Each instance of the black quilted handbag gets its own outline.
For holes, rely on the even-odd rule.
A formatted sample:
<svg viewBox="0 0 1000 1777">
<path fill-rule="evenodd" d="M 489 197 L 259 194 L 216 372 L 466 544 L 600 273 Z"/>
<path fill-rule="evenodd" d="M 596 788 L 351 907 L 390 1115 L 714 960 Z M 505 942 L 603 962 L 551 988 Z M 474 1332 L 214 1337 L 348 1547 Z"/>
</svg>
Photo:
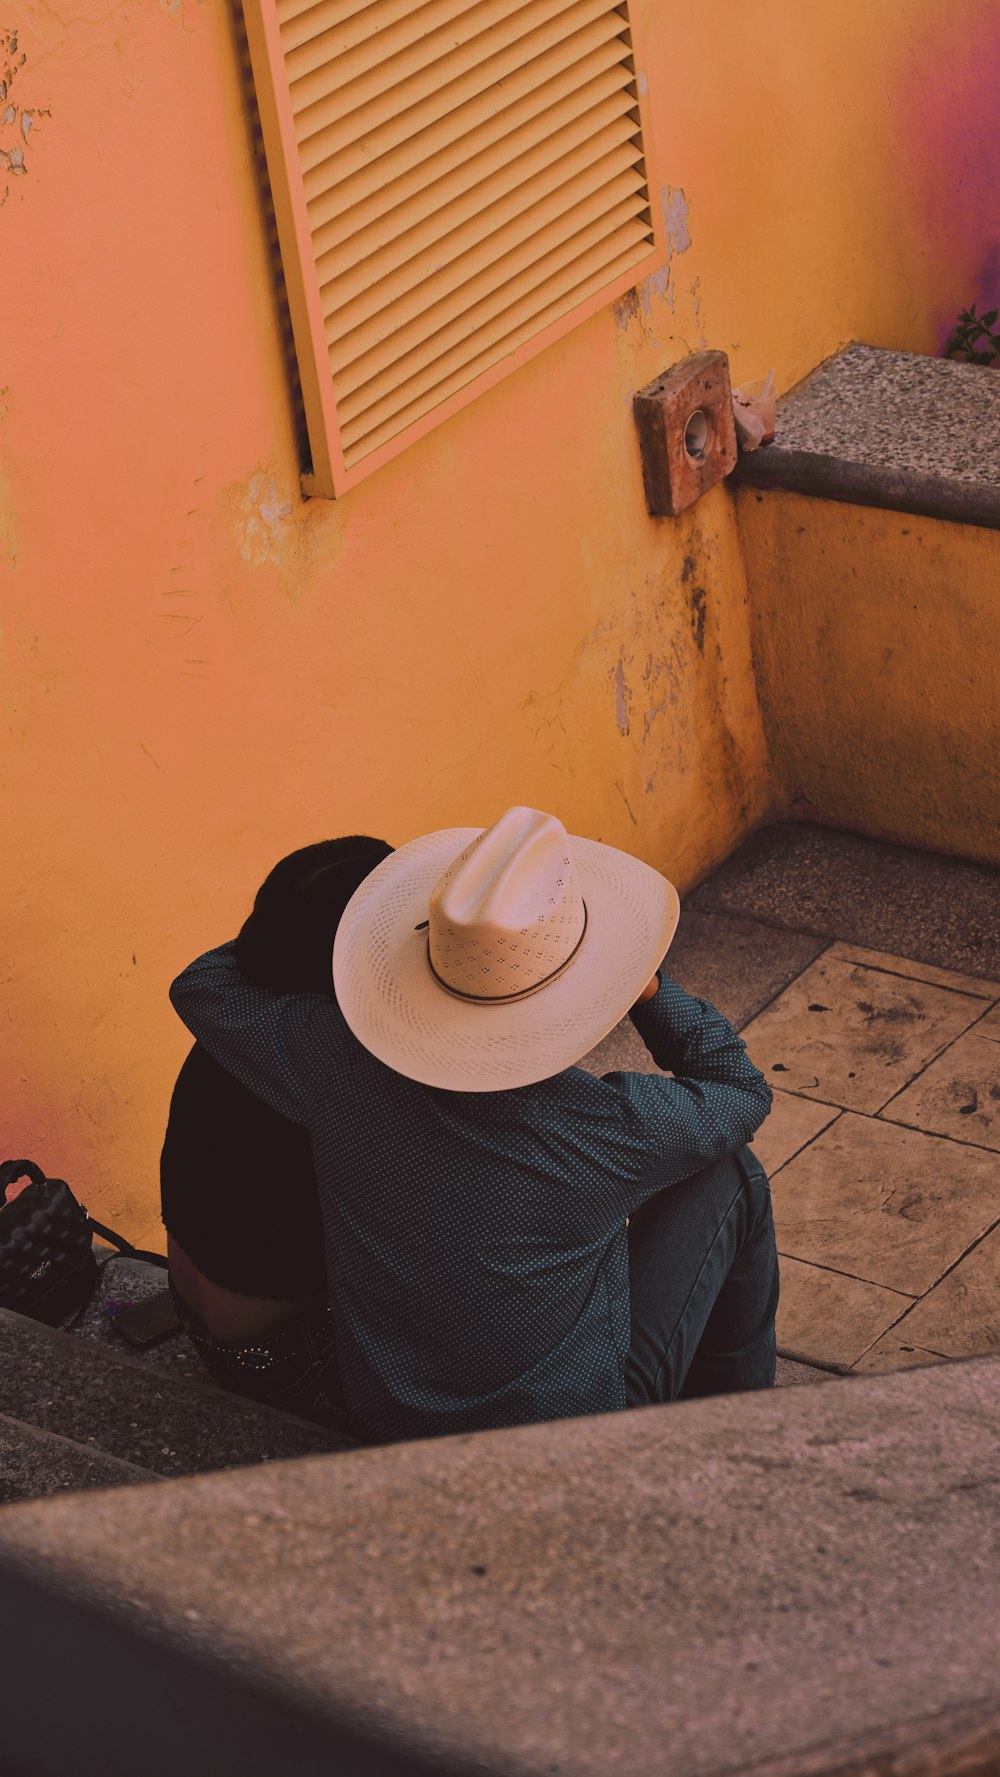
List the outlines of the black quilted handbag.
<svg viewBox="0 0 1000 1777">
<path fill-rule="evenodd" d="M 48 1178 L 32 1160 L 20 1159 L 0 1163 L 0 1306 L 56 1327 L 89 1302 L 98 1279 L 98 1266 L 92 1248 L 93 1234 L 98 1233 L 125 1254 L 166 1265 L 161 1255 L 141 1251 L 89 1216 L 64 1180 Z M 25 1175 L 31 1182 L 8 1204 L 7 1189 Z"/>
</svg>

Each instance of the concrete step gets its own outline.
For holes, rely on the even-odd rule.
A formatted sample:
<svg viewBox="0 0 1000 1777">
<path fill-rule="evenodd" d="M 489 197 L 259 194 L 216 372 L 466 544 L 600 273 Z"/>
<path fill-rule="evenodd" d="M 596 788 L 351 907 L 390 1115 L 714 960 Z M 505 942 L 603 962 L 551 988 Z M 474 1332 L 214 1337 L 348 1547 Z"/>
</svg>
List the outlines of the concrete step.
<svg viewBox="0 0 1000 1777">
<path fill-rule="evenodd" d="M 821 364 L 780 401 L 776 439 L 767 447 L 741 457 L 732 479 L 735 486 L 786 490 L 819 498 L 931 517 L 991 529 L 1000 529 L 1000 377 L 985 375 L 979 366 L 853 343 Z"/>
<path fill-rule="evenodd" d="M 78 1453 L 76 1473 L 83 1456 L 109 1462 L 108 1479 L 80 1480 L 82 1486 L 112 1485 L 126 1478 L 177 1477 L 351 1448 L 335 1434 L 295 1418 L 113 1351 L 107 1345 L 49 1328 L 11 1312 L 0 1309 L 0 1417 L 52 1439 L 52 1474 L 70 1473 L 70 1456 L 63 1450 L 60 1469 L 57 1451 L 65 1444 Z M 8 1497 L 26 1497 L 13 1453 L 10 1458 L 12 1482 L 22 1490 Z M 28 1473 L 28 1446 L 22 1440 L 24 1478 Z M 52 1487 L 36 1486 L 35 1493 L 53 1491 Z M 133 1470 L 127 1477 L 117 1472 L 124 1467 Z M 44 1463 L 33 1471 L 44 1478 Z"/>
<path fill-rule="evenodd" d="M 19 1676 L 27 1661 L 2 1618 L 7 1565 L 150 1636 L 244 1675 L 259 1695 L 284 1695 L 328 1722 L 352 1721 L 390 1751 L 418 1750 L 442 1769 L 495 1777 L 749 1777 L 985 1777 L 1000 1770 L 1000 1552 L 1000 1356 L 904 1372 L 358 1451 L 336 1458 L 210 1475 L 184 1482 L 28 1502 L 0 1513 L 0 1627 L 6 1682 L 31 1729 Z M 131 1685 L 116 1683 L 116 1737 L 136 1745 L 120 1708 L 135 1707 Z M 49 1695 L 78 1664 L 75 1653 L 43 1676 Z M 309 1769 L 371 1770 L 333 1756 Z M 7 1698 L 0 1714 L 0 1767 L 10 1731 Z M 106 1711 L 108 1684 L 90 1685 Z"/>
<path fill-rule="evenodd" d="M 161 1479 L 152 1470 L 102 1454 L 73 1440 L 25 1424 L 5 1415 L 0 1415 L 0 1504 L 7 1504 L 69 1491 L 120 1486 Z"/>
</svg>

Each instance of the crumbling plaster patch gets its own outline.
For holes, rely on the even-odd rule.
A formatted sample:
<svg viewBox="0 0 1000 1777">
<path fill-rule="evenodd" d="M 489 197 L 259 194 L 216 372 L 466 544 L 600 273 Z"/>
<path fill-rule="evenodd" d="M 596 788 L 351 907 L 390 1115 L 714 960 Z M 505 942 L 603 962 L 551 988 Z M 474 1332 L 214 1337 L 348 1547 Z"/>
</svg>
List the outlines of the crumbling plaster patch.
<svg viewBox="0 0 1000 1777">
<path fill-rule="evenodd" d="M 29 168 L 28 144 L 40 119 L 50 117 L 50 109 L 25 104 L 18 93 L 16 97 L 13 90 L 19 82 L 28 57 L 19 42 L 19 29 L 0 30 L 0 208 L 7 202 L 17 182 L 27 175 Z"/>
<path fill-rule="evenodd" d="M 665 301 L 671 314 L 675 312 L 676 301 L 673 268 L 674 259 L 687 253 L 693 243 L 689 223 L 689 207 L 686 195 L 682 188 L 667 185 L 660 190 L 660 201 L 667 252 L 665 264 L 623 296 L 613 307 L 618 326 L 625 330 L 632 320 L 638 318 L 645 332 L 652 331 L 652 300 Z"/>
<path fill-rule="evenodd" d="M 276 568 L 283 593 L 290 604 L 297 605 L 328 585 L 344 543 L 352 502 L 302 498 L 297 480 L 286 463 L 260 464 L 245 478 L 226 487 L 216 514 L 235 547 L 236 559 L 253 568 Z M 222 592 L 230 603 L 238 603 L 242 594 L 250 591 L 251 577 L 241 565 Z"/>
<path fill-rule="evenodd" d="M 161 10 L 170 16 L 178 19 L 185 28 L 190 29 L 194 26 L 189 24 L 185 0 L 160 0 Z M 205 0 L 197 0 L 196 11 L 200 11 L 205 4 Z"/>
<path fill-rule="evenodd" d="M 623 738 L 629 735 L 632 692 L 626 678 L 624 657 L 620 654 L 612 674 L 615 690 L 615 702 L 616 724 Z"/>
<path fill-rule="evenodd" d="M 294 508 L 292 499 L 282 492 L 275 474 L 259 471 L 251 475 L 240 497 L 240 515 L 237 522 L 237 532 L 242 558 L 256 567 L 268 562 L 282 564 L 287 554 L 290 526 Z"/>
</svg>

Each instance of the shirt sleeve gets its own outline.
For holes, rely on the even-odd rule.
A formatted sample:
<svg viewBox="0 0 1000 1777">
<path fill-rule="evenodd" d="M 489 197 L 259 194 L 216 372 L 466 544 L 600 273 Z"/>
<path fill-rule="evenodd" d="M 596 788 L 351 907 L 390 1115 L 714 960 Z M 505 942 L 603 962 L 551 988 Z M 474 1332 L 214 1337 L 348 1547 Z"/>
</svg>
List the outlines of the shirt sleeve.
<svg viewBox="0 0 1000 1777">
<path fill-rule="evenodd" d="M 657 1066 L 669 1070 L 674 1078 L 636 1073 L 619 1073 L 605 1076 L 625 1101 L 633 1163 L 627 1211 L 634 1209 L 661 1190 L 746 1146 L 764 1121 L 772 1105 L 771 1088 L 747 1055 L 745 1044 L 721 1014 L 706 1001 L 692 997 L 661 972 L 661 985 L 653 999 L 633 1006 L 630 1017 Z"/>
<path fill-rule="evenodd" d="M 337 1004 L 323 995 L 302 992 L 281 994 L 250 982 L 237 967 L 233 942 L 203 954 L 177 977 L 170 990 L 171 1003 L 193 1036 L 218 1063 L 276 1111 L 297 1123 L 309 1122 L 317 1082 L 329 1079 L 336 1060 L 343 1057 L 344 1032 Z"/>
</svg>

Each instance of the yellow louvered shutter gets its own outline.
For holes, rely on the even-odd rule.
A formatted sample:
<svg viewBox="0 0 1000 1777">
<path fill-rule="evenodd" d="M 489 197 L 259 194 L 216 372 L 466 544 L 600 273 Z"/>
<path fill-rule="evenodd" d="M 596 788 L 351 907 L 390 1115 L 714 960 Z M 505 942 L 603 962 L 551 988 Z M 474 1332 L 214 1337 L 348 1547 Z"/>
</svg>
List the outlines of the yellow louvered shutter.
<svg viewBox="0 0 1000 1777">
<path fill-rule="evenodd" d="M 629 0 L 243 0 L 313 459 L 313 492 L 342 493 L 469 400 L 664 261 L 657 207 L 650 202 L 649 133 Z"/>
</svg>

